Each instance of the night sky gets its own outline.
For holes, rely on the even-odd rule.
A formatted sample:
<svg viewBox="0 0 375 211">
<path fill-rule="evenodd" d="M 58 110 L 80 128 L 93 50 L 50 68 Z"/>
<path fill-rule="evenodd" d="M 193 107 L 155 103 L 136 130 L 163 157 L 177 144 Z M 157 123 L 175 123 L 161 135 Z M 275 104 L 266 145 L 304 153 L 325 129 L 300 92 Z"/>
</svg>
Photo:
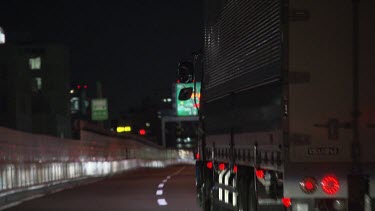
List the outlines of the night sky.
<svg viewBox="0 0 375 211">
<path fill-rule="evenodd" d="M 65 43 L 71 50 L 71 85 L 88 84 L 90 93 L 94 93 L 96 80 L 101 80 L 103 84 L 104 94 L 109 100 L 111 118 L 116 117 L 119 112 L 127 110 L 130 106 L 137 106 L 146 97 L 157 98 L 157 96 L 171 96 L 171 84 L 175 81 L 177 64 L 180 59 L 189 58 L 192 52 L 198 50 L 202 47 L 203 29 L 202 4 L 200 0 L 180 0 L 176 1 L 158 0 L 150 1 L 136 0 L 129 1 L 101 0 L 52 0 L 39 1 L 33 0 L 0 0 L 0 26 L 5 30 L 7 42 L 29 39 L 39 42 L 52 42 Z"/>
</svg>

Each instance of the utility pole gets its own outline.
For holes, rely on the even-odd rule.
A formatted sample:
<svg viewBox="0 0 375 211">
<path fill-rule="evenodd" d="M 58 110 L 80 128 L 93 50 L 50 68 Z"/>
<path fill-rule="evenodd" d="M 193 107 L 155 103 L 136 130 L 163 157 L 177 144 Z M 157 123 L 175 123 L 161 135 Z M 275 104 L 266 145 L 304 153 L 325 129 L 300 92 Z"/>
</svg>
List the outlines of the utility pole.
<svg viewBox="0 0 375 211">
<path fill-rule="evenodd" d="M 359 107 L 359 43 L 359 10 L 360 0 L 352 0 L 352 88 L 352 99 L 352 109 L 352 130 L 353 134 L 351 147 L 352 149 L 351 153 L 352 163 L 352 174 L 348 176 L 349 198 L 348 207 L 350 211 L 360 210 L 364 210 L 364 198 L 367 190 L 368 183 L 366 178 L 364 177 L 361 164 L 361 158 L 359 134 L 359 118 L 361 114 Z"/>
</svg>

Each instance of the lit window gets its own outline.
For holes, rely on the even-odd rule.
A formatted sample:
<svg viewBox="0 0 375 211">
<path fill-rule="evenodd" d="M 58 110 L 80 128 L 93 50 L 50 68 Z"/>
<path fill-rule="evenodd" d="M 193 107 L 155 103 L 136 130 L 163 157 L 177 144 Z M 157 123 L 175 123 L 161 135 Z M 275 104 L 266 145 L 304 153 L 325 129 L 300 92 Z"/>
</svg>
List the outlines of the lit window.
<svg viewBox="0 0 375 211">
<path fill-rule="evenodd" d="M 71 113 L 78 113 L 80 109 L 79 102 L 79 98 L 77 97 L 73 97 L 73 99 L 72 97 L 70 101 L 71 105 Z"/>
<path fill-rule="evenodd" d="M 4 44 L 5 42 L 5 35 L 4 34 L 0 32 L 0 44 Z"/>
<path fill-rule="evenodd" d="M 4 44 L 5 42 L 5 35 L 4 31 L 0 26 L 0 44 Z"/>
<path fill-rule="evenodd" d="M 40 77 L 35 77 L 34 79 L 33 77 L 32 86 L 32 90 L 33 92 L 37 92 L 41 90 L 42 88 L 42 78 Z"/>
<path fill-rule="evenodd" d="M 29 61 L 29 65 L 30 69 L 34 70 L 37 69 L 41 69 L 41 57 L 36 57 L 34 58 L 30 58 Z"/>
<path fill-rule="evenodd" d="M 40 90 L 42 89 L 42 81 L 41 77 L 37 77 L 36 79 L 37 89 Z"/>
</svg>

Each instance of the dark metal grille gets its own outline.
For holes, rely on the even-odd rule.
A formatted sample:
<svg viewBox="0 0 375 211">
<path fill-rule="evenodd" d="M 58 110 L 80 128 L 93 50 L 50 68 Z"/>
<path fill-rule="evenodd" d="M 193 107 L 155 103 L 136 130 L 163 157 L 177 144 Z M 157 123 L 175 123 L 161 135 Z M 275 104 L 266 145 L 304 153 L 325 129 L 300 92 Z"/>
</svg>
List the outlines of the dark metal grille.
<svg viewBox="0 0 375 211">
<path fill-rule="evenodd" d="M 209 1 L 206 12 L 207 16 L 205 26 L 205 57 L 204 61 L 205 81 L 205 99 L 207 100 L 241 90 L 252 86 L 279 78 L 281 73 L 281 0 L 258 0 L 240 1 L 232 0 L 226 2 L 222 9 L 213 12 L 209 8 L 215 8 L 215 1 Z"/>
</svg>

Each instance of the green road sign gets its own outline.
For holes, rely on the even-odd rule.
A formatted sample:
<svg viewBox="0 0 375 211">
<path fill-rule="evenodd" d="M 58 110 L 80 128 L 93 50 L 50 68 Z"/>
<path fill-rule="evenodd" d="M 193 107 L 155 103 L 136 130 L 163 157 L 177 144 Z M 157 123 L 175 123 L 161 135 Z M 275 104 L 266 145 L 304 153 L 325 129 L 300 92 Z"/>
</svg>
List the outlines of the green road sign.
<svg viewBox="0 0 375 211">
<path fill-rule="evenodd" d="M 197 116 L 198 114 L 197 106 L 199 109 L 200 97 L 201 82 L 196 82 L 196 89 L 195 96 L 193 92 L 193 94 L 190 99 L 183 101 L 178 100 L 178 96 L 181 89 L 191 87 L 194 89 L 194 83 L 180 83 L 176 84 L 176 100 L 177 116 Z M 195 101 L 194 97 L 196 97 Z"/>
<path fill-rule="evenodd" d="M 91 119 L 95 121 L 100 121 L 109 119 L 108 118 L 108 108 L 107 99 L 103 98 L 99 99 L 99 98 L 95 99 L 92 99 L 91 104 Z"/>
</svg>

